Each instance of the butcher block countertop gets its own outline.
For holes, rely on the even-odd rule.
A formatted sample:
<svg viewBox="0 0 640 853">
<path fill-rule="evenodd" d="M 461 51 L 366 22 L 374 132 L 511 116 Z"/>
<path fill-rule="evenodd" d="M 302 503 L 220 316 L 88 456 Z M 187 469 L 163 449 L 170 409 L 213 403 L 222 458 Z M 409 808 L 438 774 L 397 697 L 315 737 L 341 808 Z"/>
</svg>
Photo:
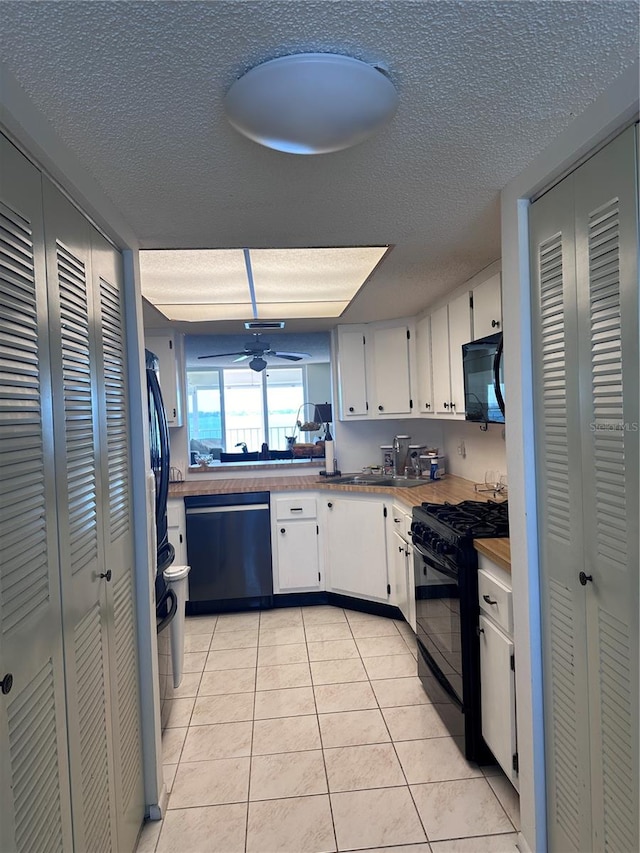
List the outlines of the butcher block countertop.
<svg viewBox="0 0 640 853">
<path fill-rule="evenodd" d="M 169 498 L 177 498 L 198 495 L 253 492 L 260 491 L 276 492 L 313 490 L 357 494 L 376 494 L 387 495 L 410 507 L 418 505 L 424 502 L 456 504 L 466 500 L 484 501 L 488 499 L 480 493 L 476 492 L 471 482 L 451 474 L 438 481 L 425 480 L 424 486 L 409 488 L 382 486 L 360 486 L 335 484 L 323 477 L 312 474 L 271 477 L 267 476 L 259 477 L 207 479 L 203 477 L 169 485 Z"/>
<path fill-rule="evenodd" d="M 474 539 L 474 546 L 477 551 L 511 574 L 510 538 L 493 538 L 491 539 Z"/>
</svg>

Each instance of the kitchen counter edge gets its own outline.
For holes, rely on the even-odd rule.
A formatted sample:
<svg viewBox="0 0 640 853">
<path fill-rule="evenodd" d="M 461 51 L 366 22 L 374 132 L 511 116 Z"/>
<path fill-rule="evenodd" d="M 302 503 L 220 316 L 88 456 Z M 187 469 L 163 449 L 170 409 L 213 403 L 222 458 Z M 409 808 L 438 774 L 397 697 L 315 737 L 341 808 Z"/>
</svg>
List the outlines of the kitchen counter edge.
<svg viewBox="0 0 640 853">
<path fill-rule="evenodd" d="M 278 492 L 301 491 L 322 491 L 337 493 L 386 495 L 410 507 L 417 506 L 424 502 L 441 503 L 458 503 L 465 500 L 488 500 L 475 491 L 473 483 L 454 475 L 449 475 L 438 481 L 425 481 L 424 486 L 409 488 L 382 486 L 359 486 L 336 484 L 318 476 L 254 477 L 238 479 L 202 479 L 173 483 L 169 486 L 169 498 L 183 498 L 187 496 L 214 494 L 229 494 L 261 491 Z"/>
<path fill-rule="evenodd" d="M 474 539 L 474 546 L 477 551 L 511 574 L 510 538 L 493 538 L 491 539 Z"/>
</svg>

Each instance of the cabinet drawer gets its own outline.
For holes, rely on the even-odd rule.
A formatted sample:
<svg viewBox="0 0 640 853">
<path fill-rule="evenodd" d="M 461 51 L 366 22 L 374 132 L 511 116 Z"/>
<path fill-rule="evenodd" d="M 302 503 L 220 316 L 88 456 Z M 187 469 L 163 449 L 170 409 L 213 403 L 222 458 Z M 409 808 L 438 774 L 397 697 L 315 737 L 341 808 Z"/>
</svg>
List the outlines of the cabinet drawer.
<svg viewBox="0 0 640 853">
<path fill-rule="evenodd" d="M 185 510 L 183 501 L 176 501 L 167 501 L 167 521 L 168 527 L 180 527 L 185 525 Z"/>
<path fill-rule="evenodd" d="M 507 586 L 481 568 L 478 572 L 479 608 L 488 615 L 509 634 L 513 634 L 512 592 Z"/>
<path fill-rule="evenodd" d="M 282 498 L 276 499 L 276 516 L 277 520 L 288 520 L 296 518 L 315 518 L 317 513 L 316 510 L 316 498 L 306 497 L 301 498 Z"/>
<path fill-rule="evenodd" d="M 407 513 L 406 509 L 402 508 L 396 504 L 392 504 L 392 516 L 393 528 L 406 542 L 410 541 L 410 530 L 412 518 L 411 514 Z"/>
</svg>

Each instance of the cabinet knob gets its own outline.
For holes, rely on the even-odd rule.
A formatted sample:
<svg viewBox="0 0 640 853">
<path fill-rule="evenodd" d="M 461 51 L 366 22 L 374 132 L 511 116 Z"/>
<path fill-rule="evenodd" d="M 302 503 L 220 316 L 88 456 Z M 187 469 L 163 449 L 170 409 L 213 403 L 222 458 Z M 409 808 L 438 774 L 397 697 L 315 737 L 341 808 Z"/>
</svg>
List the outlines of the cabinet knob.
<svg viewBox="0 0 640 853">
<path fill-rule="evenodd" d="M 348 410 L 350 411 L 348 412 L 354 412 L 354 407 L 352 406 L 350 406 Z"/>
<path fill-rule="evenodd" d="M 484 634 L 484 629 L 478 626 L 476 629 L 477 635 L 480 636 L 480 634 Z"/>
<path fill-rule="evenodd" d="M 104 578 L 108 582 L 110 582 L 112 578 L 112 570 L 108 569 L 105 573 L 101 573 L 99 574 L 99 578 Z"/>
<path fill-rule="evenodd" d="M 379 405 L 378 408 L 379 411 L 383 411 L 384 409 L 385 408 L 381 405 Z"/>
<path fill-rule="evenodd" d="M 330 502 L 327 503 L 328 508 L 330 508 L 330 510 L 333 506 L 334 505 Z"/>
<path fill-rule="evenodd" d="M 402 546 L 398 546 L 399 553 L 403 553 L 403 549 Z"/>
<path fill-rule="evenodd" d="M 286 530 L 283 526 L 280 530 L 281 535 L 286 533 Z"/>
<path fill-rule="evenodd" d="M 579 581 L 581 585 L 586 586 L 587 582 L 592 582 L 593 580 L 593 576 L 591 575 L 586 575 L 584 571 L 579 572 Z"/>
<path fill-rule="evenodd" d="M 445 401 L 443 405 L 445 409 L 448 409 L 449 408 L 449 404 L 446 402 Z"/>
<path fill-rule="evenodd" d="M 425 406 L 426 409 L 430 409 L 431 408 L 431 404 L 430 403 L 426 403 Z"/>
<path fill-rule="evenodd" d="M 177 412 L 175 408 L 172 409 L 173 415 L 174 420 L 177 416 Z"/>
<path fill-rule="evenodd" d="M 12 673 L 7 673 L 4 677 L 0 683 L 0 689 L 3 695 L 7 694 L 11 691 L 13 684 L 13 677 Z"/>
<path fill-rule="evenodd" d="M 400 518 L 394 517 L 394 519 L 393 519 L 395 523 L 399 523 L 403 520 Z"/>
<path fill-rule="evenodd" d="M 500 326 L 500 321 L 498 320 L 492 320 L 491 324 L 492 328 L 499 328 Z"/>
<path fill-rule="evenodd" d="M 487 603 L 491 605 L 497 605 L 497 601 L 490 598 L 490 596 L 485 594 L 484 596 L 483 594 L 483 600 Z"/>
</svg>

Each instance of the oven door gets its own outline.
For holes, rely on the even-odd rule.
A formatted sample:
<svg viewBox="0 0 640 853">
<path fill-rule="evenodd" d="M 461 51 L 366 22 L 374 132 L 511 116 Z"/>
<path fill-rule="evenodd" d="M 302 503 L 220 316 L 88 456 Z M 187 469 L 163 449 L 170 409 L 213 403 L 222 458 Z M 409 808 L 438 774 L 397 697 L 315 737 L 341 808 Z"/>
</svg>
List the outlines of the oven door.
<svg viewBox="0 0 640 853">
<path fill-rule="evenodd" d="M 416 596 L 416 615 L 417 639 L 428 655 L 428 662 L 441 687 L 461 706 L 463 705 L 463 680 L 462 667 L 459 575 L 456 567 L 448 562 L 446 557 L 432 553 L 421 545 L 414 543 L 414 561 Z"/>
</svg>

